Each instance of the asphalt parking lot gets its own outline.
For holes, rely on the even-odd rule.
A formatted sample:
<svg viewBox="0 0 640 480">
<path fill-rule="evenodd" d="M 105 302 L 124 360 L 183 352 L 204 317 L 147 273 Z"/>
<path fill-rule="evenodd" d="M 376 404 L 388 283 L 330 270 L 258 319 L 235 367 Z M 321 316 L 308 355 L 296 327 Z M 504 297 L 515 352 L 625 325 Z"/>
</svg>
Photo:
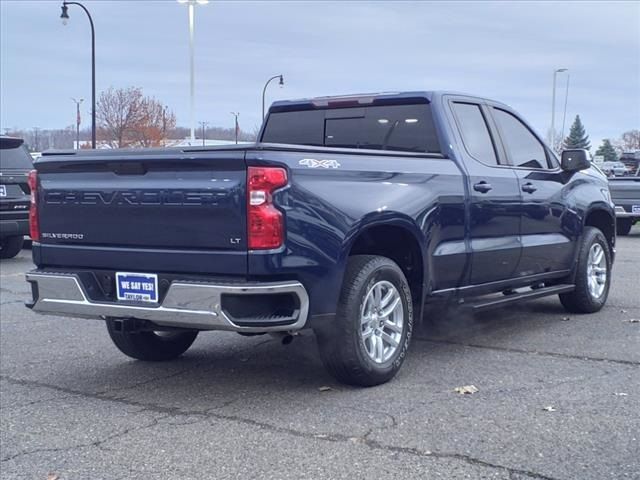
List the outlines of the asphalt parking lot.
<svg viewBox="0 0 640 480">
<path fill-rule="evenodd" d="M 29 294 L 23 273 L 31 267 L 29 250 L 1 264 L 0 366 L 1 434 L 0 475 L 2 479 L 76 479 L 370 478 L 477 479 L 640 479 L 640 323 L 630 321 L 640 319 L 640 228 L 636 227 L 629 237 L 620 238 L 612 288 L 607 307 L 596 315 L 566 315 L 555 296 L 471 318 L 458 312 L 441 313 L 434 326 L 419 328 L 406 364 L 393 382 L 373 389 L 358 389 L 338 385 L 323 371 L 312 336 L 302 336 L 286 347 L 269 336 L 247 338 L 228 333 L 204 333 L 182 359 L 166 363 L 148 364 L 127 359 L 111 343 L 102 322 L 37 316 L 22 306 Z M 474 385 L 480 390 L 471 396 L 454 393 L 455 386 Z"/>
</svg>

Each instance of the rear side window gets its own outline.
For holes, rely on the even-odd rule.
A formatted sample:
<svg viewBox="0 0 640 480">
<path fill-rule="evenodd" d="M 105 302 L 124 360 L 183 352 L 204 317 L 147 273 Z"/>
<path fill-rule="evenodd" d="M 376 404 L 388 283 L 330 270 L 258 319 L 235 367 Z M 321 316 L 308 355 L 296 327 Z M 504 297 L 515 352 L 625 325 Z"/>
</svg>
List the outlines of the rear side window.
<svg viewBox="0 0 640 480">
<path fill-rule="evenodd" d="M 31 169 L 33 168 L 31 156 L 23 145 L 16 148 L 4 148 L 0 149 L 0 169 Z"/>
<path fill-rule="evenodd" d="M 490 165 L 496 165 L 498 162 L 493 143 L 486 122 L 479 105 L 475 104 L 461 103 L 454 103 L 453 107 L 456 118 L 458 122 L 464 144 L 469 154 L 478 160 Z"/>
<path fill-rule="evenodd" d="M 440 153 L 440 150 L 429 104 L 395 105 L 335 109 L 270 113 L 262 138 L 263 142 L 335 147 L 429 153 Z"/>
<path fill-rule="evenodd" d="M 543 169 L 547 168 L 548 164 L 544 146 L 522 122 L 513 115 L 503 110 L 493 108 L 493 111 L 495 119 L 499 127 L 513 166 L 518 167 Z"/>
</svg>

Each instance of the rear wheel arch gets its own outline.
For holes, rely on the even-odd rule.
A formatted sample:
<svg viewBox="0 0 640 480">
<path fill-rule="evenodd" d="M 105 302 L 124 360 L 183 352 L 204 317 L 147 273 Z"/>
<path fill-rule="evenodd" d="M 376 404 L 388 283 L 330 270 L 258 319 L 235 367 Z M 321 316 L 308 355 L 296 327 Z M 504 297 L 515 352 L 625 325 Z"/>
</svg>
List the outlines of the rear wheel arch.
<svg viewBox="0 0 640 480">
<path fill-rule="evenodd" d="M 417 308 L 416 316 L 419 320 L 423 300 L 425 268 L 424 254 L 415 224 L 407 220 L 390 223 L 386 222 L 369 223 L 357 231 L 345 252 L 345 263 L 349 256 L 360 255 L 376 255 L 391 259 L 401 268 L 409 284 L 414 303 Z"/>
</svg>

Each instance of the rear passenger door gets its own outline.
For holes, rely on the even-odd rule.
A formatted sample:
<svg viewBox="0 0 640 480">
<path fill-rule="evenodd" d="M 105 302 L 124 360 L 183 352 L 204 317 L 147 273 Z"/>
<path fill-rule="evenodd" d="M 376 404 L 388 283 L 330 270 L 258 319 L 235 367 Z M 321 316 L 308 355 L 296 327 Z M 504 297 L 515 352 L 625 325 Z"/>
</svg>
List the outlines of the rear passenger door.
<svg viewBox="0 0 640 480">
<path fill-rule="evenodd" d="M 520 226 L 520 207 L 521 197 L 517 178 L 513 170 L 504 165 L 504 155 L 490 130 L 485 106 L 465 97 L 450 97 L 449 104 L 463 148 L 459 151 L 464 158 L 464 167 L 467 171 L 467 178 L 471 201 L 469 230 L 472 255 L 470 273 L 468 284 L 475 285 L 512 278 L 519 260 L 521 249 L 519 234 Z"/>
<path fill-rule="evenodd" d="M 563 228 L 563 218 L 566 218 L 566 201 L 563 200 L 564 176 L 555 158 L 533 131 L 514 113 L 501 106 L 493 105 L 490 110 L 509 162 L 518 178 L 519 189 L 522 196 L 522 205 L 520 209 L 522 253 L 517 269 L 517 277 L 570 269 L 574 245 L 570 236 Z"/>
</svg>

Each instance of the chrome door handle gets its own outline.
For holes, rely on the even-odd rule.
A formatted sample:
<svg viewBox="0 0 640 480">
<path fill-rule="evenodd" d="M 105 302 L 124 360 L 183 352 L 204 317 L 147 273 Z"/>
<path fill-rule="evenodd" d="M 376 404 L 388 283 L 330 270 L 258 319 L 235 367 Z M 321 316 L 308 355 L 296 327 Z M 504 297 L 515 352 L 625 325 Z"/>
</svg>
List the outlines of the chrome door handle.
<svg viewBox="0 0 640 480">
<path fill-rule="evenodd" d="M 474 190 L 479 192 L 482 193 L 486 193 L 492 190 L 492 186 L 488 183 L 486 181 L 482 181 L 473 185 Z"/>
</svg>

